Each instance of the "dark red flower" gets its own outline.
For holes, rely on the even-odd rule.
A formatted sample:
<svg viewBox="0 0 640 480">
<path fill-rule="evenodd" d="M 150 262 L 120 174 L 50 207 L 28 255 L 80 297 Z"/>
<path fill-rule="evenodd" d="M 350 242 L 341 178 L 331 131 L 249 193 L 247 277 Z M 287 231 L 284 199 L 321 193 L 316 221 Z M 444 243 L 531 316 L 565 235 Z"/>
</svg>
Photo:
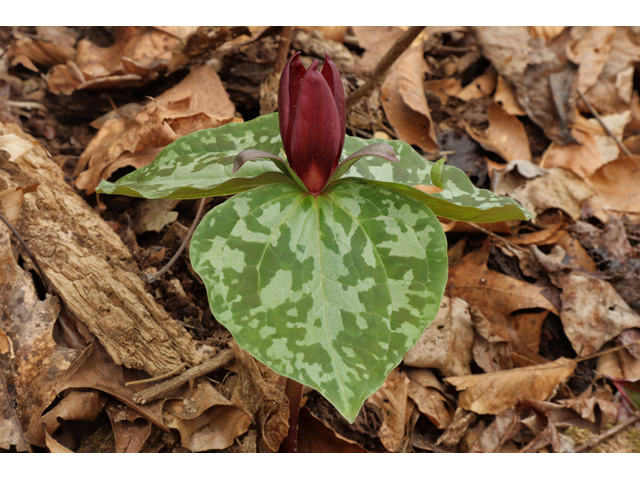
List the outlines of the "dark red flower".
<svg viewBox="0 0 640 480">
<path fill-rule="evenodd" d="M 379 156 L 391 161 L 398 162 L 392 147 L 381 143 L 368 146 L 352 155 L 340 165 L 340 160 L 344 144 L 346 131 L 346 110 L 344 92 L 339 71 L 326 51 L 323 69 L 318 72 L 318 60 L 314 60 L 307 71 L 303 65 L 298 52 L 289 59 L 281 75 L 278 96 L 278 109 L 280 133 L 289 166 L 312 195 L 317 195 L 325 189 L 333 173 L 341 165 L 345 165 L 336 175 L 342 174 L 356 160 L 366 155 Z M 281 160 L 275 154 L 256 150 L 246 150 L 237 155 L 235 160 L 234 173 L 249 159 L 264 157 Z"/>
<path fill-rule="evenodd" d="M 307 71 L 301 63 L 298 52 L 288 62 L 283 71 L 280 82 L 278 100 L 280 133 L 289 164 L 312 194 L 320 193 L 339 162 L 345 138 L 346 113 L 344 92 L 339 72 L 328 54 L 321 72 L 318 72 L 318 61 L 315 59 Z"/>
</svg>

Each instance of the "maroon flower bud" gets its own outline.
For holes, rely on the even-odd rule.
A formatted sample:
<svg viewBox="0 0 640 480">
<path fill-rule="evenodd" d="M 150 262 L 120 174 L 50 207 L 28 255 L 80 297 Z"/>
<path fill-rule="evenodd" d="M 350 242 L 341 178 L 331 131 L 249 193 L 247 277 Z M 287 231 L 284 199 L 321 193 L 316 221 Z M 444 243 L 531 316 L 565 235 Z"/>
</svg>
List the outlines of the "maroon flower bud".
<svg viewBox="0 0 640 480">
<path fill-rule="evenodd" d="M 321 72 L 318 72 L 318 61 L 314 60 L 308 70 L 301 64 L 298 51 L 287 63 L 282 73 L 278 93 L 279 127 L 288 166 L 311 194 L 317 195 L 347 171 L 354 162 L 365 156 L 377 156 L 393 162 L 399 161 L 392 148 L 384 143 L 376 143 L 359 150 L 340 163 L 346 132 L 346 110 L 344 92 L 339 71 L 325 51 L 325 62 Z M 244 163 L 254 158 L 270 158 L 278 162 L 282 160 L 275 154 L 259 150 L 249 149 L 241 152 L 235 158 L 233 173 L 237 172 Z M 286 171 L 287 166 L 282 166 L 280 170 Z"/>
<path fill-rule="evenodd" d="M 309 69 L 305 69 L 300 60 L 298 51 L 286 64 L 280 80 L 278 101 L 280 132 L 289 164 L 312 194 L 317 194 L 323 189 L 328 179 L 339 163 L 345 137 L 346 111 L 344 93 L 339 72 L 329 56 L 325 51 L 326 58 L 322 71 L 318 72 L 318 61 L 314 60 Z"/>
</svg>

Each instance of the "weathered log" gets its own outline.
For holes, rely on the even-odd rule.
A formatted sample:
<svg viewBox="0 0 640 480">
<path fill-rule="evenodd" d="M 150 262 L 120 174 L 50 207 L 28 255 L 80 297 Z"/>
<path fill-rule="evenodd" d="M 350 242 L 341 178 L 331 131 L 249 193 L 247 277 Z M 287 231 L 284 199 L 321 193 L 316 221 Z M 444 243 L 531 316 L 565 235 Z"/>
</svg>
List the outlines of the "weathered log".
<svg viewBox="0 0 640 480">
<path fill-rule="evenodd" d="M 48 156 L 45 150 L 31 137 L 14 125 L 0 123 L 0 147 L 9 145 L 8 154 L 0 155 L 0 191 L 21 188 L 24 194 L 15 227 L 34 253 L 52 288 L 73 315 L 88 327 L 89 331 L 95 335 L 116 363 L 130 368 L 143 369 L 154 377 L 170 372 L 183 363 L 194 365 L 201 361 L 191 337 L 182 326 L 165 311 L 146 290 L 138 268 L 129 251 L 120 238 L 64 180 L 63 172 Z M 37 184 L 35 191 L 25 190 L 25 185 Z M 2 137 L 12 134 L 20 138 Z"/>
</svg>

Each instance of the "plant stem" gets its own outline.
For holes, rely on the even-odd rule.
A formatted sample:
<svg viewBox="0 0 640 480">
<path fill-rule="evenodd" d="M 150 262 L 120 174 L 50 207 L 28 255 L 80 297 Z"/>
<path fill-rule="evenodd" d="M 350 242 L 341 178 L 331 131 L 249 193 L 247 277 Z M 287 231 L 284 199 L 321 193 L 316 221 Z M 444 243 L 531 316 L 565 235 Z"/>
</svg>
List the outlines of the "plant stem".
<svg viewBox="0 0 640 480">
<path fill-rule="evenodd" d="M 297 453 L 297 440 L 298 426 L 299 412 L 302 394 L 302 385 L 294 380 L 287 378 L 285 389 L 285 394 L 289 401 L 290 414 L 289 415 L 289 429 L 287 437 L 283 442 L 280 448 L 281 453 Z"/>
<path fill-rule="evenodd" d="M 145 279 L 148 284 L 150 284 L 154 282 L 167 272 L 173 265 L 181 255 L 187 244 L 190 240 L 199 222 L 206 199 L 206 197 L 201 199 L 195 218 L 188 232 L 179 248 L 174 255 L 164 267 L 154 275 L 147 275 Z"/>
<path fill-rule="evenodd" d="M 379 62 L 374 69 L 366 83 L 351 94 L 346 100 L 346 108 L 349 109 L 365 96 L 369 94 L 372 90 L 380 85 L 384 79 L 388 70 L 398 58 L 411 44 L 415 40 L 425 27 L 423 26 L 412 26 L 400 36 Z"/>
</svg>

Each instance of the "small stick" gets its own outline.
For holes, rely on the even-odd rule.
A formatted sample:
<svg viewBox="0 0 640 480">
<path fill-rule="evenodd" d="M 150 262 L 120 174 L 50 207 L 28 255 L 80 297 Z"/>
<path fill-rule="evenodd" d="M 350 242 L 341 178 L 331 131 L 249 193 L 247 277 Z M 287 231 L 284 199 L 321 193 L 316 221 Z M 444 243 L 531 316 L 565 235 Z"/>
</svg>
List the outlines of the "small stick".
<svg viewBox="0 0 640 480">
<path fill-rule="evenodd" d="M 139 404 L 144 404 L 148 402 L 162 397 L 169 392 L 194 379 L 208 374 L 227 364 L 235 358 L 235 352 L 231 348 L 207 360 L 201 364 L 193 367 L 187 370 L 181 374 L 166 381 L 160 384 L 138 392 L 133 395 L 133 401 Z"/>
<path fill-rule="evenodd" d="M 528 252 L 528 250 L 520 246 L 513 243 L 489 230 L 484 228 L 477 224 L 472 222 L 467 222 L 470 226 L 508 245 L 519 250 L 523 251 Z"/>
<path fill-rule="evenodd" d="M 188 367 L 188 364 L 184 363 L 178 367 L 173 371 L 163 375 L 151 378 L 134 381 L 126 382 L 125 385 L 128 386 L 144 384 L 167 379 L 172 377 L 184 371 L 184 369 Z"/>
<path fill-rule="evenodd" d="M 26 243 L 18 232 L 4 216 L 1 212 L 0 214 L 0 218 L 12 232 L 20 243 L 32 261 L 41 277 L 45 286 L 47 293 L 51 293 L 51 290 L 49 284 L 50 283 L 48 277 L 44 273 L 33 252 Z"/>
<path fill-rule="evenodd" d="M 593 116 L 600 124 L 608 135 L 612 137 L 618 146 L 626 156 L 631 156 L 632 154 L 628 149 L 612 132 L 597 112 L 593 107 L 588 101 L 579 88 L 577 91 L 582 100 L 588 108 Z"/>
<path fill-rule="evenodd" d="M 43 105 L 37 102 L 27 101 L 23 101 L 5 100 L 5 104 L 11 107 L 21 108 L 25 108 L 29 110 L 34 109 L 38 109 L 47 112 L 47 108 Z"/>
<path fill-rule="evenodd" d="M 280 40 L 274 66 L 273 72 L 280 75 L 286 63 L 292 38 L 294 27 L 292 26 L 283 26 L 280 35 Z"/>
<path fill-rule="evenodd" d="M 398 58 L 411 44 L 415 40 L 425 27 L 423 26 L 413 26 L 401 35 L 378 63 L 374 69 L 366 83 L 351 94 L 346 100 L 346 108 L 349 109 L 365 96 L 369 94 L 372 90 L 380 85 L 384 79 L 388 70 Z"/>
<path fill-rule="evenodd" d="M 640 414 L 636 414 L 628 419 L 624 422 L 616 426 L 611 428 L 602 434 L 587 442 L 578 446 L 577 447 L 566 452 L 567 453 L 580 453 L 591 448 L 595 446 L 604 440 L 614 435 L 637 422 L 640 421 Z"/>
<path fill-rule="evenodd" d="M 155 274 L 150 276 L 148 274 L 145 281 L 150 284 L 154 282 L 163 275 L 170 269 L 180 256 L 184 250 L 187 244 L 190 240 L 199 222 L 206 198 L 202 198 L 197 212 L 193 222 L 185 238 L 179 248 L 174 255 L 165 266 L 159 271 Z"/>
<path fill-rule="evenodd" d="M 638 341 L 632 342 L 624 345 L 620 345 L 612 348 L 605 351 L 595 353 L 587 356 L 581 357 L 576 358 L 577 361 L 584 361 L 599 357 L 604 355 L 618 351 L 628 347 L 636 345 L 640 345 L 640 340 Z"/>
</svg>

